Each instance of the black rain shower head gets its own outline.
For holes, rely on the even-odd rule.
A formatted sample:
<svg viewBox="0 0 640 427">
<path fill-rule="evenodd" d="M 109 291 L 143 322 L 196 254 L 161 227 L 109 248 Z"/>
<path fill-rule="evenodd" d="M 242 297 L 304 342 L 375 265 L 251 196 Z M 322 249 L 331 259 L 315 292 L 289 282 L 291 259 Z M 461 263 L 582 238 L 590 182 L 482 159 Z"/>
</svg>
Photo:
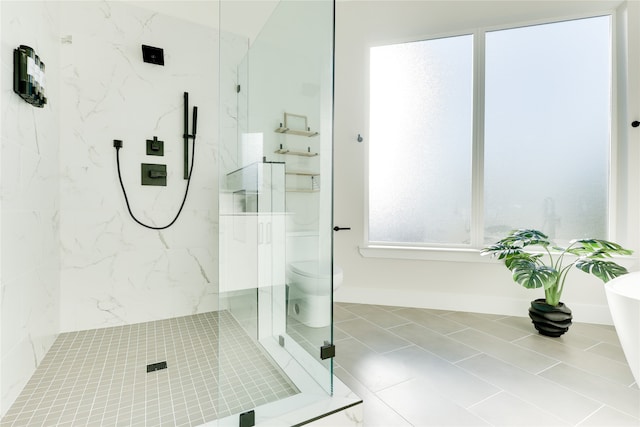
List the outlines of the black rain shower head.
<svg viewBox="0 0 640 427">
<path fill-rule="evenodd" d="M 164 57 L 162 48 L 154 47 L 146 45 L 142 45 L 143 61 L 147 63 L 150 63 L 164 66 Z"/>
</svg>

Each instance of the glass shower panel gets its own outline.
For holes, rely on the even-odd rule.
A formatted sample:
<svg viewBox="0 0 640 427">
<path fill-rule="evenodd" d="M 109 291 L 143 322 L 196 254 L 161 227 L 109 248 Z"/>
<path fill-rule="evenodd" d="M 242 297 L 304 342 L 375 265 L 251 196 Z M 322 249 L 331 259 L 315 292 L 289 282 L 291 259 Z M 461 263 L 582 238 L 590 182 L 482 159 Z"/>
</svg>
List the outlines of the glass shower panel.
<svg viewBox="0 0 640 427">
<path fill-rule="evenodd" d="M 325 390 L 331 391 L 331 358 L 321 358 L 321 348 L 330 353 L 332 342 L 332 192 L 331 188 L 332 126 L 332 95 L 333 3 L 325 1 L 309 2 L 281 1 L 249 49 L 247 79 L 248 88 L 247 109 L 247 129 L 249 134 L 261 133 L 263 162 L 275 162 L 284 166 L 284 175 L 278 175 L 278 185 L 284 183 L 283 200 L 286 208 L 281 211 L 274 205 L 269 218 L 272 222 L 273 238 L 283 239 L 283 243 L 266 253 L 270 270 L 269 282 L 260 286 L 258 294 L 258 326 L 260 339 L 270 338 L 292 355 Z"/>
<path fill-rule="evenodd" d="M 257 32 L 250 32 L 246 38 L 237 35 L 242 33 L 246 11 L 240 11 L 236 2 L 221 2 L 221 23 L 233 16 L 238 24 L 237 29 L 222 25 L 221 43 L 220 212 L 220 303 L 258 347 L 257 353 L 271 359 L 286 379 L 277 392 L 279 401 L 287 405 L 306 404 L 327 396 L 332 390 L 332 344 L 332 195 L 333 1 L 280 1 Z M 236 338 L 225 333 L 224 325 L 220 332 L 221 373 L 225 371 L 224 361 L 235 354 Z M 220 389 L 220 405 L 228 404 L 222 383 Z M 252 378 L 263 374 L 255 371 Z"/>
</svg>

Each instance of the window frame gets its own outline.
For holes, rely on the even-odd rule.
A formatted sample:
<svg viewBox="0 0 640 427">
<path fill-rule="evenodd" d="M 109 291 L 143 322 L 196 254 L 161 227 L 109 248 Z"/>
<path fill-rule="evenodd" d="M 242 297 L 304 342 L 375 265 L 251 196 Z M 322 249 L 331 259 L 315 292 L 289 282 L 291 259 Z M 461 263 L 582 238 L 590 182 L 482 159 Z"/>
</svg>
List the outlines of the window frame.
<svg viewBox="0 0 640 427">
<path fill-rule="evenodd" d="M 364 57 L 367 62 L 366 70 L 371 71 L 370 51 L 375 47 L 469 35 L 473 35 L 473 102 L 471 186 L 470 244 L 462 244 L 382 242 L 369 240 L 369 196 L 371 188 L 369 180 L 370 164 L 369 144 L 365 144 L 364 155 L 364 211 L 363 244 L 359 246 L 359 253 L 365 257 L 378 258 L 473 262 L 490 262 L 490 258 L 478 256 L 483 245 L 484 209 L 484 128 L 485 96 L 485 58 L 486 34 L 490 32 L 607 16 L 610 20 L 610 77 L 610 122 L 609 161 L 607 207 L 607 238 L 615 241 L 619 231 L 618 222 L 629 220 L 620 217 L 617 206 L 621 184 L 627 181 L 619 167 L 619 153 L 621 144 L 618 140 L 619 112 L 619 90 L 617 52 L 619 42 L 617 10 L 606 10 L 598 13 L 579 14 L 496 25 L 481 26 L 473 30 L 465 30 L 434 34 L 426 36 L 382 41 L 369 45 Z M 366 97 L 365 108 L 366 128 L 370 130 L 370 81 L 367 75 L 365 89 Z"/>
</svg>

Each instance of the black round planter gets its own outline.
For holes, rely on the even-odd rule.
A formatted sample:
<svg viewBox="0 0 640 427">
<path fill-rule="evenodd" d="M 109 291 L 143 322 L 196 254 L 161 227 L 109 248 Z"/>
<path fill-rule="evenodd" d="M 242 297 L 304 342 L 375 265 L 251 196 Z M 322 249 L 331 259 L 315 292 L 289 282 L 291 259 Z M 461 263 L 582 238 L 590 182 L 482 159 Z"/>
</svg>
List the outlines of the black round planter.
<svg viewBox="0 0 640 427">
<path fill-rule="evenodd" d="M 536 329 L 543 335 L 553 337 L 558 337 L 567 332 L 572 322 L 572 312 L 567 306 L 560 302 L 558 306 L 553 306 L 546 303 L 545 299 L 537 299 L 532 301 L 529 310 L 529 315 Z"/>
</svg>

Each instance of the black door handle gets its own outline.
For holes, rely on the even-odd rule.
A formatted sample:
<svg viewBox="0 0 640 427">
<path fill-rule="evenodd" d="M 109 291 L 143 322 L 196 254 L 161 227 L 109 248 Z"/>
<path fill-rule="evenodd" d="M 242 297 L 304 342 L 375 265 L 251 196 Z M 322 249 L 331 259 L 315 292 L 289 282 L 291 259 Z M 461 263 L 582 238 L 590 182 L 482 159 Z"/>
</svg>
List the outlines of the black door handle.
<svg viewBox="0 0 640 427">
<path fill-rule="evenodd" d="M 335 231 L 346 230 L 351 230 L 351 227 L 344 227 L 334 226 L 333 230 Z"/>
</svg>

